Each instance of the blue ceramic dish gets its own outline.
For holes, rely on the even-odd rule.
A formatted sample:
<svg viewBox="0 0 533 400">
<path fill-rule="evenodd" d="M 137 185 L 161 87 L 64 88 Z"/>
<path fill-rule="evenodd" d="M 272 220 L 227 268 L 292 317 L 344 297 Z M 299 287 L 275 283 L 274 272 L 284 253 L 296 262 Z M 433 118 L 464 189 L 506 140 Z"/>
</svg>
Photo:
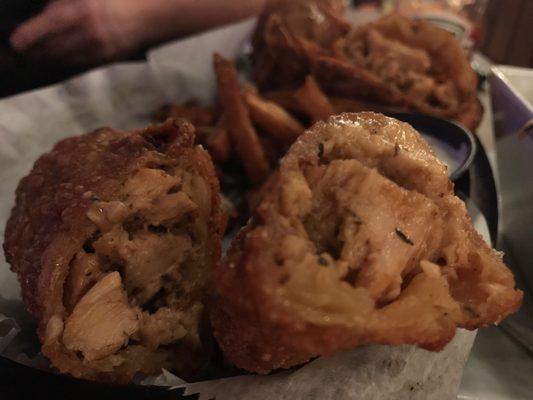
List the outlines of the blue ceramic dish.
<svg viewBox="0 0 533 400">
<path fill-rule="evenodd" d="M 448 166 L 448 172 L 451 180 L 455 181 L 467 171 L 474 159 L 477 149 L 477 145 L 474 135 L 465 128 L 460 125 L 449 120 L 413 113 L 385 113 L 389 116 L 408 123 L 414 127 L 424 137 L 436 154 L 438 158 Z"/>
</svg>

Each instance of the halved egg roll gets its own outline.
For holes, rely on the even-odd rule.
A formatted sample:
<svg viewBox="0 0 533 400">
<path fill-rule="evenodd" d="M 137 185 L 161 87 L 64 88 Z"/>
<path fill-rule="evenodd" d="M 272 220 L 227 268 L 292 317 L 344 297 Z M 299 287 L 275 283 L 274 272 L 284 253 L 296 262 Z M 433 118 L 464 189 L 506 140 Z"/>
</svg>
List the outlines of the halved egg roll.
<svg viewBox="0 0 533 400">
<path fill-rule="evenodd" d="M 218 300 L 211 314 L 215 337 L 228 359 L 240 368 L 260 373 L 293 366 L 321 356 L 367 344 L 413 344 L 431 350 L 440 350 L 452 339 L 458 327 L 472 329 L 497 323 L 520 306 L 523 293 L 516 289 L 513 275 L 502 261 L 502 254 L 491 249 L 474 229 L 464 203 L 454 195 L 445 165 L 438 160 L 428 145 L 411 126 L 380 114 L 368 113 L 342 114 L 319 123 L 299 137 L 282 160 L 252 218 L 234 241 L 227 257 L 216 269 Z"/>
<path fill-rule="evenodd" d="M 211 270 L 220 257 L 220 236 L 223 221 L 219 208 L 219 184 L 209 155 L 203 148 L 194 145 L 194 128 L 184 120 L 168 120 L 163 124 L 132 132 L 103 128 L 90 133 L 62 140 L 48 153 L 40 157 L 29 174 L 21 180 L 16 193 L 16 202 L 6 228 L 4 247 L 7 259 L 21 282 L 23 298 L 30 312 L 36 317 L 43 353 L 59 371 L 79 378 L 120 382 L 127 382 L 137 375 L 157 374 L 164 368 L 187 377 L 204 362 L 209 348 L 209 340 L 204 337 L 206 300 L 211 286 Z"/>
</svg>

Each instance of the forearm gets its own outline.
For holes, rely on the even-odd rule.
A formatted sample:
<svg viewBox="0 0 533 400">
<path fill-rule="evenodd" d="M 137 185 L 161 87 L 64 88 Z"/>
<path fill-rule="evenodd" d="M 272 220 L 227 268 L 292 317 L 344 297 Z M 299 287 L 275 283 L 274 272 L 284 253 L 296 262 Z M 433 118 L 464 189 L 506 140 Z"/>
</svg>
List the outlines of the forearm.
<svg viewBox="0 0 533 400">
<path fill-rule="evenodd" d="M 228 23 L 259 13 L 268 0 L 56 0 L 49 3 L 42 12 L 20 25 L 10 37 L 10 43 L 15 50 L 37 60 L 44 59 L 65 63 L 86 65 L 123 58 L 142 48 L 191 33 Z"/>
<path fill-rule="evenodd" d="M 171 0 L 152 0 L 148 2 L 142 1 L 141 11 L 143 15 L 144 23 L 143 41 L 147 44 L 151 44 L 225 24 L 258 14 L 262 9 L 267 0 Z"/>
</svg>

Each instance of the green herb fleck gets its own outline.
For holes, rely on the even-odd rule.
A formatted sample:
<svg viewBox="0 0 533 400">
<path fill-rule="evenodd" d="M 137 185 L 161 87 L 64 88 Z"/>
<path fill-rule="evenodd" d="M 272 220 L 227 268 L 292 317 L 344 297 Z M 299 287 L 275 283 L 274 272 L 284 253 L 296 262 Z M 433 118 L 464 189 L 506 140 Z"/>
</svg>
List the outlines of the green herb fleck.
<svg viewBox="0 0 533 400">
<path fill-rule="evenodd" d="M 318 157 L 321 158 L 323 157 L 324 153 L 324 145 L 323 143 L 319 143 L 318 148 L 319 149 L 318 153 Z"/>
<path fill-rule="evenodd" d="M 395 231 L 398 236 L 402 240 L 406 243 L 410 245 L 414 245 L 413 241 L 404 233 L 399 229 L 397 228 L 396 227 Z"/>
<path fill-rule="evenodd" d="M 400 148 L 399 144 L 396 141 L 394 151 L 394 156 L 397 156 L 399 152 Z"/>
<path fill-rule="evenodd" d="M 325 257 L 320 256 L 318 259 L 318 261 L 320 265 L 327 266 L 329 264 L 327 260 L 327 259 L 323 258 Z"/>
</svg>

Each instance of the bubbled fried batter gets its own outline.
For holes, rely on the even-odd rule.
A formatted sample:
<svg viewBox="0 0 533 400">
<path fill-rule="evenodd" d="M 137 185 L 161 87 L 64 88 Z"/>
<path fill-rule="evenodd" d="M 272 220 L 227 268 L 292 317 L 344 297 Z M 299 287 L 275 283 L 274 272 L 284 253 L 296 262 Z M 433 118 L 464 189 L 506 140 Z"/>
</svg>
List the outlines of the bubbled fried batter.
<svg viewBox="0 0 533 400">
<path fill-rule="evenodd" d="M 441 350 L 453 337 L 457 327 L 473 329 L 498 322 L 519 307 L 523 293 L 514 289 L 514 277 L 503 263 L 500 254 L 489 248 L 473 227 L 464 205 L 453 193 L 453 184 L 448 180 L 446 168 L 436 157 L 418 133 L 409 125 L 376 113 L 341 114 L 317 125 L 300 137 L 282 160 L 277 174 L 251 220 L 234 241 L 228 256 L 216 269 L 219 299 L 211 315 L 216 337 L 226 356 L 239 367 L 261 373 L 293 366 L 315 357 L 366 344 L 414 344 L 430 350 Z"/>
</svg>

